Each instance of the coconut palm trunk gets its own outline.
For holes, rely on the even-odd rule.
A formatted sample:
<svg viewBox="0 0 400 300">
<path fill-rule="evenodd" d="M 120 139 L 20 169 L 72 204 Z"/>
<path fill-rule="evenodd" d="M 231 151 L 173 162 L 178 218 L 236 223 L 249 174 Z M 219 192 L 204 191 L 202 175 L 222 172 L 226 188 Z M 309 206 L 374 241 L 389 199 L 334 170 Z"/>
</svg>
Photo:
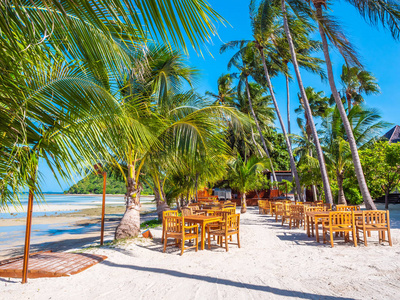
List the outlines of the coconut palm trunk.
<svg viewBox="0 0 400 300">
<path fill-rule="evenodd" d="M 115 234 L 115 239 L 120 239 L 124 238 L 135 237 L 139 235 L 140 231 L 140 207 L 141 209 L 140 198 L 141 188 L 135 181 L 135 172 L 132 160 L 128 165 L 127 191 L 125 197 L 126 205 L 126 209 L 124 214 L 119 224 L 116 229 Z"/>
<path fill-rule="evenodd" d="M 246 213 L 247 211 L 246 193 L 244 191 L 241 196 L 241 213 Z"/>
<path fill-rule="evenodd" d="M 259 132 L 261 141 L 262 141 L 263 147 L 264 150 L 269 160 L 270 164 L 270 168 L 272 173 L 273 179 L 276 183 L 277 179 L 276 176 L 270 155 L 264 139 L 263 135 L 256 116 L 253 108 L 252 103 L 249 86 L 248 81 L 248 77 L 246 76 L 245 78 L 246 90 L 249 103 L 250 110 L 254 120 L 257 128 Z"/>
<path fill-rule="evenodd" d="M 272 98 L 276 113 L 278 117 L 281 127 L 285 140 L 290 159 L 291 171 L 294 178 L 296 184 L 297 194 L 298 198 L 302 201 L 302 196 L 300 183 L 296 165 L 294 159 L 293 153 L 291 148 L 291 144 L 288 137 L 282 117 L 276 100 L 275 95 L 270 78 L 264 55 L 263 49 L 260 47 L 259 49 L 261 56 L 268 87 Z"/>
<path fill-rule="evenodd" d="M 160 181 L 158 175 L 154 175 L 154 188 L 153 190 L 155 198 L 157 215 L 159 220 L 162 220 L 163 216 L 163 212 L 169 210 L 170 208 L 167 204 L 163 186 Z"/>
<path fill-rule="evenodd" d="M 283 15 L 284 27 L 288 42 L 293 65 L 302 98 L 303 98 L 305 109 L 307 115 L 310 120 L 310 125 L 311 127 L 319 163 L 320 169 L 324 190 L 326 202 L 333 205 L 333 199 L 327 171 L 325 161 L 322 150 L 319 140 L 317 132 L 312 116 L 311 110 L 305 90 L 303 84 L 296 55 L 293 42 L 290 31 L 287 18 L 287 13 L 286 9 L 285 0 L 281 0 L 281 4 Z"/>
<path fill-rule="evenodd" d="M 343 205 L 347 205 L 347 203 L 344 192 L 343 188 L 343 184 L 344 178 L 343 171 L 341 172 L 337 172 L 337 176 L 338 190 L 338 204 Z"/>
<path fill-rule="evenodd" d="M 252 141 L 258 152 L 261 158 L 265 157 L 264 156 L 260 149 L 259 148 L 257 143 L 256 142 L 254 135 L 253 128 L 251 128 L 251 135 Z"/>
<path fill-rule="evenodd" d="M 289 84 L 289 76 L 287 75 L 285 75 L 286 80 L 286 84 L 287 102 L 287 115 L 288 131 L 289 136 L 291 133 L 290 113 L 290 101 Z M 291 142 L 290 140 L 290 136 L 289 139 L 290 143 Z"/>
<path fill-rule="evenodd" d="M 344 107 L 336 87 L 333 74 L 332 65 L 330 58 L 327 39 L 321 24 L 319 22 L 319 30 L 321 38 L 323 44 L 323 48 L 324 56 L 327 68 L 328 78 L 329 84 L 342 120 L 346 133 L 348 142 L 351 150 L 354 168 L 359 185 L 360 190 L 365 204 L 367 209 L 371 209 L 376 210 L 376 207 L 372 199 L 365 179 L 360 160 L 358 152 L 357 146 L 351 126 L 346 114 Z M 322 19 L 322 7 L 320 1 L 314 1 L 314 6 L 315 6 L 318 19 Z"/>
</svg>

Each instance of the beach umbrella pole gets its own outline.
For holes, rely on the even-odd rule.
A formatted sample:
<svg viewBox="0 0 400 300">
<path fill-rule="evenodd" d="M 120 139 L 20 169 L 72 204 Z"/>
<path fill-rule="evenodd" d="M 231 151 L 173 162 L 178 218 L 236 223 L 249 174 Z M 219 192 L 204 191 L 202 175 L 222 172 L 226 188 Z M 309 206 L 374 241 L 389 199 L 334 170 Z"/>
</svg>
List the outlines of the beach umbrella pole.
<svg viewBox="0 0 400 300">
<path fill-rule="evenodd" d="M 29 193 L 28 201 L 27 214 L 26 227 L 25 240 L 24 255 L 23 262 L 22 283 L 22 284 L 27 283 L 28 268 L 28 264 L 30 247 L 30 242 L 31 232 L 32 220 L 33 200 L 33 192 L 30 188 Z"/>
<path fill-rule="evenodd" d="M 101 227 L 101 232 L 100 245 L 103 245 L 104 239 L 104 231 L 105 219 L 105 206 L 106 188 L 106 183 L 107 173 L 105 172 L 103 172 L 103 193 L 102 206 L 102 210 Z"/>
</svg>

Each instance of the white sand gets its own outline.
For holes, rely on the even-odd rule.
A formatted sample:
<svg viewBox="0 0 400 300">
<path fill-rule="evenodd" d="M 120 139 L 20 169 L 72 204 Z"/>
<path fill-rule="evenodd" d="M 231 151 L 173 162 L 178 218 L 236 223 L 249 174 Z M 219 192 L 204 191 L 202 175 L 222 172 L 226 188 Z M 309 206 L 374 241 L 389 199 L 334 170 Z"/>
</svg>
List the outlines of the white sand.
<svg viewBox="0 0 400 300">
<path fill-rule="evenodd" d="M 0 299 L 297 299 L 400 299 L 400 229 L 392 228 L 393 247 L 378 245 L 376 233 L 370 238 L 368 247 L 362 246 L 355 248 L 349 244 L 344 244 L 339 238 L 334 248 L 316 243 L 314 238 L 308 238 L 302 229 L 289 229 L 287 225 L 283 228 L 268 216 L 258 214 L 258 209 L 250 208 L 247 214 L 242 215 L 241 226 L 241 240 L 242 248 L 232 245 L 229 252 L 219 249 L 199 251 L 189 250 L 181 257 L 177 248 L 169 248 L 168 253 L 163 254 L 160 240 L 161 228 L 152 229 L 155 240 L 136 241 L 113 248 L 92 249 L 87 252 L 108 255 L 108 260 L 72 277 L 32 279 L 25 285 L 21 285 L 19 280 L 0 279 Z"/>
</svg>

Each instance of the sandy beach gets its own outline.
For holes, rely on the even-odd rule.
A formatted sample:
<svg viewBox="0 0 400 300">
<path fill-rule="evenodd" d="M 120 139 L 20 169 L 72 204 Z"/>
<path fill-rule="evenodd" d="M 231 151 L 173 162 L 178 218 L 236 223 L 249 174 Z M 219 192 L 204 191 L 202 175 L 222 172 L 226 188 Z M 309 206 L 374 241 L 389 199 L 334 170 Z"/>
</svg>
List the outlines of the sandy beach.
<svg viewBox="0 0 400 300">
<path fill-rule="evenodd" d="M 228 253 L 219 248 L 196 252 L 190 249 L 181 257 L 177 248 L 168 248 L 167 253 L 162 253 L 161 236 L 161 228 L 151 229 L 155 239 L 137 239 L 110 247 L 90 248 L 85 251 L 108 256 L 107 260 L 79 274 L 69 277 L 32 279 L 25 285 L 20 285 L 20 280 L 12 279 L 0 279 L 0 298 L 15 299 L 127 299 L 133 297 L 137 299 L 398 299 L 400 288 L 400 229 L 396 225 L 392 230 L 393 247 L 378 244 L 377 234 L 373 234 L 369 240 L 368 247 L 361 245 L 356 248 L 338 238 L 334 248 L 326 245 L 316 243 L 314 238 L 309 238 L 303 229 L 289 229 L 287 225 L 283 227 L 268 215 L 258 215 L 258 208 L 249 208 L 249 212 L 241 216 L 241 249 L 232 244 Z"/>
</svg>

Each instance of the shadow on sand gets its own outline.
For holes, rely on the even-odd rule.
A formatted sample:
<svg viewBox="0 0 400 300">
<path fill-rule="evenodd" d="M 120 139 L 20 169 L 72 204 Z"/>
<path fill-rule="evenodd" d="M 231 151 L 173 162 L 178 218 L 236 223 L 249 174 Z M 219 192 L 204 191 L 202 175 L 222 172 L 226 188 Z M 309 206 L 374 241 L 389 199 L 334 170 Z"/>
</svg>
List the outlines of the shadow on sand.
<svg viewBox="0 0 400 300">
<path fill-rule="evenodd" d="M 227 279 L 223 279 L 209 276 L 190 274 L 178 271 L 172 270 L 168 270 L 159 268 L 145 267 L 130 265 L 123 265 L 114 263 L 110 261 L 103 261 L 102 264 L 106 265 L 113 268 L 125 268 L 137 271 L 148 272 L 163 274 L 180 278 L 184 278 L 193 279 L 205 282 L 214 283 L 234 287 L 269 293 L 276 295 L 288 297 L 294 297 L 302 299 L 343 299 L 341 300 L 350 299 L 354 299 L 344 297 L 324 295 L 315 294 L 304 292 L 287 290 L 271 287 L 264 285 L 259 285 L 247 283 L 240 282 Z"/>
</svg>

